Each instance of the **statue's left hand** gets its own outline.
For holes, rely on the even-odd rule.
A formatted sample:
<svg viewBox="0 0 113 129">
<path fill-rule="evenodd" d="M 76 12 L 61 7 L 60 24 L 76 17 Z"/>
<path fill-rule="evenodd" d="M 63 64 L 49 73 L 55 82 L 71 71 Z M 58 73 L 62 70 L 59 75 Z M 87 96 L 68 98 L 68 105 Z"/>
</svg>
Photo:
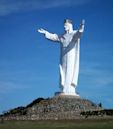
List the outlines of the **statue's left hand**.
<svg viewBox="0 0 113 129">
<path fill-rule="evenodd" d="M 83 18 L 82 23 L 83 26 L 85 24 L 85 20 Z"/>
<path fill-rule="evenodd" d="M 85 22 L 84 18 L 81 23 L 79 28 L 79 32 L 83 32 L 84 30 L 84 26 Z"/>
</svg>

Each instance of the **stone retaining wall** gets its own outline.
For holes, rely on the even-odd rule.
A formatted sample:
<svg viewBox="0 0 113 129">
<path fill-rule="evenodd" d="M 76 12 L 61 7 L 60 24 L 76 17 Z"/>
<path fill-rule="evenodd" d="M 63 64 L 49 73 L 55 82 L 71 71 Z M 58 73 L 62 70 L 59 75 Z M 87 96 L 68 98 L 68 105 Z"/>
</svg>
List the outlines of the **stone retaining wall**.
<svg viewBox="0 0 113 129">
<path fill-rule="evenodd" d="M 92 102 L 88 100 L 74 97 L 72 96 L 57 96 L 59 97 L 55 97 L 47 100 L 43 100 L 39 103 L 29 108 L 28 108 L 26 117 L 33 120 L 40 120 L 55 119 L 55 120 L 60 119 L 74 119 L 82 117 L 81 114 L 80 116 L 81 111 L 86 111 L 97 110 L 101 110 L 101 108 Z"/>
</svg>

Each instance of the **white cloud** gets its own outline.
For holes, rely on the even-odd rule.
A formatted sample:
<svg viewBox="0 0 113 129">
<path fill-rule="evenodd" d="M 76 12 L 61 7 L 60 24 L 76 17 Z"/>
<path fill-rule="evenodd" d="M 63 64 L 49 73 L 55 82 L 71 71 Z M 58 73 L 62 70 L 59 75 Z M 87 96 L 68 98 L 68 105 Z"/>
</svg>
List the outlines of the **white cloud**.
<svg viewBox="0 0 113 129">
<path fill-rule="evenodd" d="M 96 86 L 103 86 L 101 87 L 106 86 L 111 86 L 112 83 L 113 85 L 113 75 L 112 71 L 108 70 L 110 69 L 104 68 L 106 69 L 101 69 L 101 64 L 100 64 L 92 63 L 94 64 L 90 64 L 82 66 L 81 72 L 81 76 L 82 75 L 88 78 L 90 77 L 91 81 L 90 79 L 91 83 L 92 83 Z"/>
<path fill-rule="evenodd" d="M 113 74 L 112 76 L 108 74 L 108 76 L 106 73 L 106 76 L 102 76 L 102 73 L 101 76 L 100 76 L 96 78 L 95 79 L 95 83 L 99 85 L 100 86 L 111 86 L 109 85 L 113 84 Z"/>
<path fill-rule="evenodd" d="M 0 16 L 7 15 L 13 13 L 24 11 L 36 10 L 41 9 L 46 9 L 56 7 L 62 7 L 73 6 L 77 6 L 85 4 L 89 2 L 90 1 L 92 0 L 75 0 L 77 1 L 71 0 L 31 0 L 33 1 L 29 0 L 23 0 L 25 1 L 21 0 L 17 1 L 18 0 L 1 0 L 0 3 Z"/>
<path fill-rule="evenodd" d="M 0 93 L 5 93 L 12 92 L 14 90 L 19 90 L 28 88 L 28 86 L 24 85 L 11 81 L 0 81 Z"/>
<path fill-rule="evenodd" d="M 30 63 L 30 62 L 34 62 L 35 64 L 36 60 L 35 57 L 33 60 L 33 58 L 29 60 L 27 60 L 27 59 L 23 61 L 24 60 L 19 61 L 21 60 L 0 60 L 0 93 L 6 93 L 13 92 L 17 90 L 20 90 L 32 88 L 33 85 L 43 82 L 48 80 L 49 76 L 47 77 L 46 73 L 39 70 L 40 69 L 40 65 L 38 70 L 38 67 L 37 70 L 34 71 L 34 69 L 30 69 L 29 70 L 29 66 L 31 68 Z"/>
</svg>

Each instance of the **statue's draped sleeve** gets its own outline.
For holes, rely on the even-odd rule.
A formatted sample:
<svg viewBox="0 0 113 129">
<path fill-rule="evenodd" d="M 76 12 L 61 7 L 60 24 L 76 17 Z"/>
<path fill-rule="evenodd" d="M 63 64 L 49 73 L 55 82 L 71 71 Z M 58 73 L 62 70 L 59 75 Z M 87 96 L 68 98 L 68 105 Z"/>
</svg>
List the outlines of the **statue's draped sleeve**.
<svg viewBox="0 0 113 129">
<path fill-rule="evenodd" d="M 80 27 L 75 33 L 72 39 L 72 42 L 77 42 L 78 39 L 80 39 L 84 30 L 84 25 L 81 25 Z"/>
<path fill-rule="evenodd" d="M 59 42 L 60 40 L 59 36 L 56 34 L 50 33 L 47 31 L 46 30 L 45 37 L 48 39 L 54 41 Z"/>
<path fill-rule="evenodd" d="M 72 40 L 72 44 L 74 41 L 75 45 L 75 58 L 76 58 L 74 66 L 74 71 L 73 69 L 74 72 L 73 73 L 72 84 L 75 84 L 77 86 L 78 81 L 79 69 L 79 60 L 80 56 L 79 58 L 80 54 L 80 39 L 84 30 L 84 25 L 81 25 L 80 27 L 75 33 Z"/>
</svg>

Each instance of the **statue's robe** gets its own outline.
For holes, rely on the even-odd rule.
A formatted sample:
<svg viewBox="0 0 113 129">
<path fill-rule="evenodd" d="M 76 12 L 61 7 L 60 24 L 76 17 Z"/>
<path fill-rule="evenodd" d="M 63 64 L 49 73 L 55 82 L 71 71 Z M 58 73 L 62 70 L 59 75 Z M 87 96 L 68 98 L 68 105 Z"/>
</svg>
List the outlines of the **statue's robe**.
<svg viewBox="0 0 113 129">
<path fill-rule="evenodd" d="M 61 47 L 60 62 L 60 66 L 59 64 L 60 70 L 60 82 L 61 92 L 62 92 L 67 95 L 76 95 L 75 88 L 76 87 L 78 82 L 79 68 L 79 63 L 80 47 L 80 39 L 82 32 L 78 30 L 75 30 L 71 33 L 67 33 L 61 36 L 56 35 L 58 34 L 54 34 L 47 32 L 45 33 L 45 37 L 50 40 L 60 42 Z"/>
</svg>

